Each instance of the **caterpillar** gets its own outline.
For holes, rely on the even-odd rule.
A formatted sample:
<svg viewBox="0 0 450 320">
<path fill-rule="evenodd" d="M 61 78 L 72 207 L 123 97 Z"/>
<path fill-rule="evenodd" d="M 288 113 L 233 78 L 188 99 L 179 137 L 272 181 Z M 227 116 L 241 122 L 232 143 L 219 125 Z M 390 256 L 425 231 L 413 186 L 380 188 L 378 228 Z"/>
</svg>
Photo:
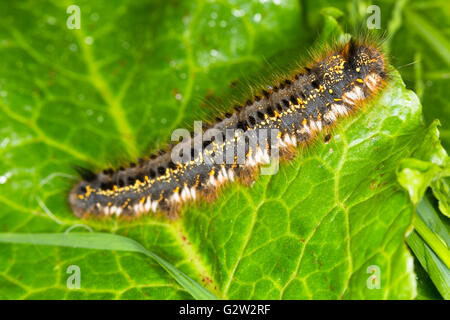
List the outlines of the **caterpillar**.
<svg viewBox="0 0 450 320">
<path fill-rule="evenodd" d="M 177 217 L 184 203 L 201 199 L 213 200 L 221 186 L 230 181 L 239 180 L 245 184 L 252 184 L 260 166 L 269 163 L 277 154 L 280 159 L 291 159 L 295 154 L 299 144 L 305 144 L 312 140 L 317 133 L 328 129 L 341 118 L 348 115 L 375 97 L 387 83 L 388 75 L 386 58 L 379 46 L 368 41 L 351 38 L 348 42 L 335 45 L 303 67 L 298 68 L 282 79 L 268 86 L 243 104 L 234 106 L 234 110 L 219 118 L 207 128 L 203 128 L 165 151 L 118 170 L 107 169 L 96 174 L 86 169 L 79 170 L 83 179 L 70 191 L 69 202 L 75 215 L 79 217 L 97 216 L 118 216 L 137 217 L 150 212 L 162 212 L 172 218 Z"/>
</svg>

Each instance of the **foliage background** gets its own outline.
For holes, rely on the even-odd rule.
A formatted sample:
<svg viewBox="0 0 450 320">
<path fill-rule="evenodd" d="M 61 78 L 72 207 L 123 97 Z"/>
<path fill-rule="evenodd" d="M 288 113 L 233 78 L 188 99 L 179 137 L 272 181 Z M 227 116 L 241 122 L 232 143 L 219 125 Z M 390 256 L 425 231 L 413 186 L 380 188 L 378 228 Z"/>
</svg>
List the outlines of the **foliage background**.
<svg viewBox="0 0 450 320">
<path fill-rule="evenodd" d="M 118 165 L 148 154 L 166 142 L 173 129 L 214 113 L 208 104 L 223 104 L 222 98 L 244 87 L 251 75 L 262 76 L 297 59 L 326 30 L 352 30 L 365 15 L 368 1 L 130 1 L 42 1 L 39 7 L 32 1 L 15 2 L 0 1 L 0 10 L 5 14 L 0 24 L 0 146 L 2 155 L 0 161 L 0 226 L 3 232 L 63 232 L 83 224 L 94 230 L 126 235 L 166 259 L 220 298 L 414 298 L 416 283 L 403 238 L 411 223 L 412 205 L 394 179 L 397 161 L 421 148 L 426 127 L 420 120 L 421 109 L 412 93 L 405 91 L 398 77 L 390 92 L 396 99 L 383 97 L 375 112 L 354 118 L 356 125 L 348 121 L 338 128 L 330 145 L 318 144 L 272 178 L 261 178 L 250 191 L 235 185 L 227 189 L 216 204 L 189 208 L 181 220 L 173 221 L 152 217 L 130 222 L 108 221 L 81 221 L 72 216 L 65 197 L 76 178 L 71 165 L 78 164 L 97 169 Z M 108 299 L 147 298 L 155 299 L 192 298 L 187 292 L 155 262 L 135 253 L 2 244 L 0 250 L 0 298 Z M 385 47 L 409 88 L 415 90 L 421 99 L 427 124 L 439 117 L 443 146 L 450 146 L 448 84 L 450 48 L 447 41 L 449 7 L 445 1 L 375 1 L 381 8 L 382 28 L 391 35 Z M 82 289 L 67 290 L 65 269 L 74 263 L 82 269 Z M 382 265 L 382 290 L 368 290 L 366 267 L 372 264 Z M 66 9 L 71 3 L 81 7 L 82 25 L 80 30 L 68 30 Z M 440 297 L 425 276 L 419 280 L 427 290 L 422 297 Z M 350 155 L 348 162 L 339 162 L 343 154 Z M 326 199 L 338 191 L 342 198 Z M 285 188 L 290 184 L 301 187 Z"/>
</svg>

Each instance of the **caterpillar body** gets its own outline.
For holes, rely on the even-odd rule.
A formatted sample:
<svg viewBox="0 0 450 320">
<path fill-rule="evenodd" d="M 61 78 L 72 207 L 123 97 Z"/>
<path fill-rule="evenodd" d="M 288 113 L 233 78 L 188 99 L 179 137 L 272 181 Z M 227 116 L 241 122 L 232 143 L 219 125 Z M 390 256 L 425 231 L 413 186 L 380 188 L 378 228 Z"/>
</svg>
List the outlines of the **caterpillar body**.
<svg viewBox="0 0 450 320">
<path fill-rule="evenodd" d="M 275 150 L 279 150 L 280 158 L 289 159 L 295 154 L 298 144 L 303 144 L 313 139 L 315 134 L 327 129 L 341 117 L 346 116 L 377 95 L 385 85 L 388 78 L 386 58 L 378 46 L 366 41 L 352 40 L 334 47 L 308 65 L 298 69 L 288 76 L 269 86 L 259 95 L 241 105 L 234 106 L 234 112 L 226 113 L 223 119 L 218 119 L 203 135 L 208 138 L 208 132 L 214 132 L 207 142 L 202 138 L 199 148 L 194 146 L 199 135 L 194 134 L 184 141 L 180 142 L 168 151 L 115 171 L 109 169 L 97 174 L 82 169 L 81 175 L 85 178 L 70 191 L 69 202 L 75 214 L 80 217 L 95 216 L 124 216 L 135 217 L 150 212 L 164 212 L 170 217 L 176 217 L 185 202 L 196 200 L 200 198 L 213 199 L 222 185 L 228 181 L 240 180 L 247 184 L 252 182 L 259 166 L 270 162 Z M 239 143 L 243 146 L 243 161 L 239 161 L 235 152 L 233 157 L 215 162 L 218 154 L 224 155 L 229 148 L 236 150 Z M 261 138 L 260 130 L 275 130 L 276 135 L 268 134 Z M 250 144 L 248 136 L 258 136 L 256 143 Z M 174 154 L 181 155 L 184 160 L 174 160 Z"/>
</svg>

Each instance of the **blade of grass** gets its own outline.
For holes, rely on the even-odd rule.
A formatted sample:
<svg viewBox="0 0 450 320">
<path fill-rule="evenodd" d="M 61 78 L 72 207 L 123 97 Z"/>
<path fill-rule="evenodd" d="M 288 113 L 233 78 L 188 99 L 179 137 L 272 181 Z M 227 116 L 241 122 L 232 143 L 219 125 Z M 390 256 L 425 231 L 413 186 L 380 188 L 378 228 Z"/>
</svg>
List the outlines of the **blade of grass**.
<svg viewBox="0 0 450 320">
<path fill-rule="evenodd" d="M 450 44 L 444 36 L 430 24 L 418 14 L 411 10 L 406 10 L 406 16 L 409 24 L 414 28 L 417 33 L 421 35 L 424 40 L 427 41 L 437 54 L 450 66 Z"/>
<path fill-rule="evenodd" d="M 448 248 L 450 242 L 450 226 L 448 218 L 446 216 L 442 215 L 433 204 L 432 200 L 434 200 L 433 193 L 427 192 L 424 197 L 417 207 L 417 212 L 420 217 L 423 221 L 434 233 L 438 235 L 441 240 L 445 242 Z"/>
<path fill-rule="evenodd" d="M 444 259 L 448 259 L 450 253 L 448 249 L 448 243 L 450 239 L 449 229 L 444 217 L 438 212 L 430 201 L 431 193 L 427 193 L 422 199 L 417 206 L 416 214 L 414 218 L 414 225 L 415 229 L 406 239 L 409 246 L 422 266 L 428 274 L 431 280 L 443 298 L 450 299 L 450 268 L 444 263 Z"/>
<path fill-rule="evenodd" d="M 139 243 L 129 238 L 118 235 L 103 233 L 31 233 L 27 234 L 17 233 L 0 233 L 0 242 L 7 243 L 13 243 L 58 246 L 104 250 L 124 251 L 141 253 L 155 260 L 162 267 L 187 291 L 197 300 L 214 300 L 218 298 L 164 259 L 146 249 Z"/>
<path fill-rule="evenodd" d="M 415 230 L 408 235 L 406 240 L 408 245 L 411 249 L 418 260 L 429 276 L 431 280 L 437 289 L 444 299 L 450 299 L 450 274 L 449 270 L 445 265 L 434 253 L 430 248 L 418 234 Z"/>
<path fill-rule="evenodd" d="M 414 256 L 414 272 L 416 275 L 417 285 L 417 289 L 418 293 L 415 300 L 443 300 L 443 298 L 434 284 L 429 275 L 427 271 L 422 266 L 419 260 Z"/>
<path fill-rule="evenodd" d="M 437 255 L 444 263 L 450 269 L 450 253 L 448 248 L 445 242 L 430 229 L 423 221 L 417 213 L 414 218 L 414 227 L 417 232 L 425 241 L 428 245 Z"/>
</svg>

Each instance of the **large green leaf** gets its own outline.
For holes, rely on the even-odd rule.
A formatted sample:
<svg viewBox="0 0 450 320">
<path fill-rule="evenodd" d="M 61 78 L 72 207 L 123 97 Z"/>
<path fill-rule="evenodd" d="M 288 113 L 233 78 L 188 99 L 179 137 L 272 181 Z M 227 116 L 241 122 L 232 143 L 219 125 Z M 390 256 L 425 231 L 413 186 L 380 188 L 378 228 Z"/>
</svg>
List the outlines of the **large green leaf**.
<svg viewBox="0 0 450 320">
<path fill-rule="evenodd" d="M 77 226 L 127 236 L 166 260 L 220 298 L 285 298 L 414 298 L 415 284 L 411 257 L 404 244 L 404 235 L 410 226 L 413 207 L 406 192 L 397 183 L 395 173 L 399 160 L 410 157 L 427 132 L 421 120 L 421 107 L 416 96 L 406 88 L 396 72 L 379 99 L 333 129 L 331 141 L 325 144 L 321 136 L 291 163 L 282 165 L 279 174 L 261 177 L 250 189 L 237 184 L 229 185 L 214 204 L 201 203 L 186 209 L 179 220 L 170 221 L 161 216 L 151 216 L 136 220 L 79 220 L 71 213 L 67 203 L 67 192 L 75 182 L 72 163 L 100 169 L 144 156 L 168 140 L 173 129 L 214 111 L 197 101 L 229 93 L 230 86 L 243 81 L 247 74 L 261 75 L 266 56 L 278 61 L 293 59 L 310 45 L 303 13 L 297 1 L 269 2 L 211 2 L 199 1 L 122 1 L 114 6 L 102 1 L 79 2 L 82 18 L 81 30 L 69 30 L 66 26 L 66 4 L 57 1 L 35 6 L 33 2 L 1 3 L 0 42 L 0 125 L 2 129 L 0 167 L 0 224 L 2 232 L 15 233 L 61 232 Z M 1 244 L 0 249 L 0 296 L 4 298 L 193 298 L 158 263 L 134 253 L 12 244 Z M 81 290 L 66 289 L 67 269 L 69 265 L 79 265 L 82 274 Z M 380 273 L 380 289 L 369 289 L 367 283 L 374 266 Z"/>
</svg>

